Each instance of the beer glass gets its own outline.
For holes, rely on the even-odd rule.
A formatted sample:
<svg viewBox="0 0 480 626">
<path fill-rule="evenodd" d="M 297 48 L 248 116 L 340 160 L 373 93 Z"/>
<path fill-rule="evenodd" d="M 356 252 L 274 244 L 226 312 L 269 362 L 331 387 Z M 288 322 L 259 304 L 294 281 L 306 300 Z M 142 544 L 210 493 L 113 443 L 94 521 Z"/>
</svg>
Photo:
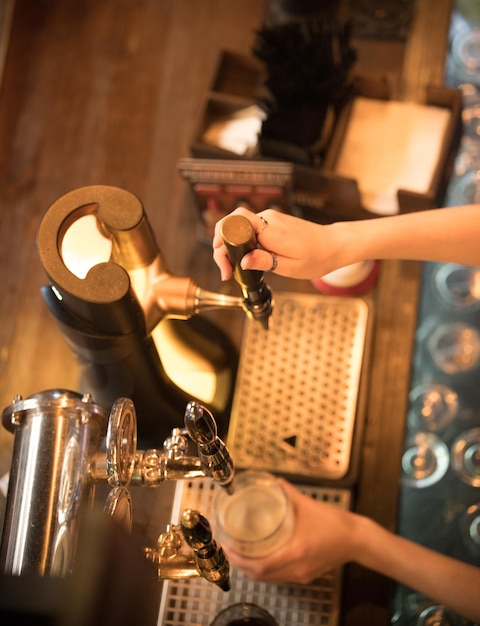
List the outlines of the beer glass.
<svg viewBox="0 0 480 626">
<path fill-rule="evenodd" d="M 275 476 L 267 472 L 247 470 L 236 474 L 233 485 L 233 492 L 230 496 L 225 490 L 218 494 L 215 501 L 215 508 L 217 532 L 220 542 L 225 543 L 238 553 L 246 557 L 257 558 L 266 556 L 276 550 L 287 542 L 292 533 L 294 525 L 294 515 L 287 495 Z"/>
</svg>

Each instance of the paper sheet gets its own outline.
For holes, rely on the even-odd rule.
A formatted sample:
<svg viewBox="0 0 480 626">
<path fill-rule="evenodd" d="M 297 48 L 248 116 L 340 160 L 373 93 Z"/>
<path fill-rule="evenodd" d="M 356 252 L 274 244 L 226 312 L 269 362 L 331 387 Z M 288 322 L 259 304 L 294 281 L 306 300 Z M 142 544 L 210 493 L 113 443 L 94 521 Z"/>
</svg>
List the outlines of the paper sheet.
<svg viewBox="0 0 480 626">
<path fill-rule="evenodd" d="M 426 193 L 429 189 L 445 135 L 450 115 L 449 109 L 428 105 L 394 101 L 384 101 L 360 97 L 354 103 L 349 124 L 335 171 L 338 175 L 356 179 L 362 198 L 363 207 L 372 212 L 384 215 L 398 213 L 397 191 L 399 188 L 415 192 Z"/>
</svg>

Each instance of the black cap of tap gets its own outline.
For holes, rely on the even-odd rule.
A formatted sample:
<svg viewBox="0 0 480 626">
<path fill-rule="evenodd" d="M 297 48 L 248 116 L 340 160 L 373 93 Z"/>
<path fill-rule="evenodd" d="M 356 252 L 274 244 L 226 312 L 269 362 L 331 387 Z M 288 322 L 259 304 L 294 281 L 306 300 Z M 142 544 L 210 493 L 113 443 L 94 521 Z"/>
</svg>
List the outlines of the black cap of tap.
<svg viewBox="0 0 480 626">
<path fill-rule="evenodd" d="M 268 330 L 268 323 L 272 310 L 272 294 L 264 279 L 264 272 L 257 270 L 243 270 L 240 265 L 242 257 L 257 247 L 257 242 L 255 232 L 251 223 L 246 217 L 239 215 L 230 215 L 223 220 L 221 229 L 223 241 L 227 250 L 228 256 L 233 268 L 234 277 L 241 287 L 245 308 L 249 317 L 260 322 L 264 328 Z"/>
</svg>

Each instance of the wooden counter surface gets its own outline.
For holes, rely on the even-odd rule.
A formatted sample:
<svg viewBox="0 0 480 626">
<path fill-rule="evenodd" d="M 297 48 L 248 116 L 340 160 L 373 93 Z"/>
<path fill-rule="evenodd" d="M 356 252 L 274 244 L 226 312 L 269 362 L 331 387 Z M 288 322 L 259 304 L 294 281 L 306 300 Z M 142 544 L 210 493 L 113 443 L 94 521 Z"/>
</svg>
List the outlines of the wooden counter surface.
<svg viewBox="0 0 480 626">
<path fill-rule="evenodd" d="M 176 160 L 189 155 L 189 147 L 221 49 L 231 49 L 248 54 L 265 10 L 265 0 L 83 0 L 17 0 L 0 94 L 0 373 L 0 408 L 10 404 L 14 394 L 27 395 L 54 387 L 76 389 L 79 370 L 39 292 L 46 279 L 34 244 L 40 219 L 52 202 L 68 191 L 84 185 L 105 184 L 122 187 L 141 197 L 161 248 L 174 274 L 191 276 L 203 287 L 215 290 L 221 285 L 208 248 L 196 241 L 196 211 L 186 184 L 177 173 Z M 396 522 L 398 472 L 405 419 L 417 301 L 419 264 L 393 261 L 382 263 L 379 281 L 373 293 L 375 322 L 361 478 L 356 495 L 356 508 L 394 531 Z M 360 67 L 375 72 L 374 62 L 383 62 L 380 70 L 398 79 L 398 93 L 414 98 L 426 82 L 442 83 L 445 44 L 452 4 L 450 0 L 421 0 L 408 45 L 382 44 L 387 54 L 378 54 L 370 41 L 359 46 Z M 357 567 L 347 568 L 344 624 L 389 624 L 389 582 Z M 0 429 L 0 477 L 9 469 L 12 436 Z M 300 289 L 306 285 L 280 281 L 278 285 Z"/>
</svg>

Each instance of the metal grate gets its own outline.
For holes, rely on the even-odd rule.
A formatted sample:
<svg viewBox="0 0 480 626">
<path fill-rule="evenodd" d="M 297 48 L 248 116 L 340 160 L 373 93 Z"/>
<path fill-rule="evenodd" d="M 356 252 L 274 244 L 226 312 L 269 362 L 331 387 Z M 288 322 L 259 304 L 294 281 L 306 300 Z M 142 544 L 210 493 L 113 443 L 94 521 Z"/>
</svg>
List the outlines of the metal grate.
<svg viewBox="0 0 480 626">
<path fill-rule="evenodd" d="M 202 578 L 196 578 L 179 581 L 168 580 L 164 582 L 159 615 L 158 626 L 208 626 L 222 609 L 235 603 L 243 601 L 252 602 L 261 606 L 271 613 L 281 626 L 299 626 L 303 624 L 313 626 L 335 626 L 339 620 L 341 581 L 341 569 L 329 574 L 310 585 L 275 585 L 250 581 L 242 572 L 232 568 L 231 577 L 231 591 L 225 592 Z M 189 507 L 199 510 L 211 520 L 213 500 L 219 487 L 210 480 L 200 479 L 192 481 L 177 481 L 172 516 L 173 520 L 178 520 L 181 511 Z M 346 509 L 350 507 L 350 491 L 345 489 L 324 488 L 312 486 L 298 486 L 302 491 L 311 497 L 331 503 Z"/>
<path fill-rule="evenodd" d="M 245 329 L 227 442 L 236 466 L 276 471 L 300 481 L 306 478 L 337 480 L 346 478 L 355 468 L 351 466 L 354 425 L 358 433 L 362 418 L 358 403 L 360 379 L 368 325 L 368 305 L 361 298 L 342 298 L 317 295 L 280 293 L 275 295 L 274 308 L 269 331 L 263 330 L 258 323 L 248 322 Z"/>
</svg>

